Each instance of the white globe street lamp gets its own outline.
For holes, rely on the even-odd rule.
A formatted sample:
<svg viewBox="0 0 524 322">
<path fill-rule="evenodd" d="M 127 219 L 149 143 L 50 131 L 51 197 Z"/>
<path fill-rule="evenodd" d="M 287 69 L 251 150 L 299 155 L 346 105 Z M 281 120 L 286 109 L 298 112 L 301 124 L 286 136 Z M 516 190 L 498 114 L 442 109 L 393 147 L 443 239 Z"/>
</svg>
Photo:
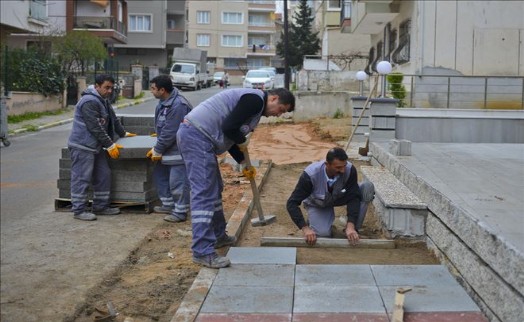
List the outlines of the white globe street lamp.
<svg viewBox="0 0 524 322">
<path fill-rule="evenodd" d="M 392 70 L 392 66 L 390 62 L 386 61 L 382 61 L 377 64 L 377 70 L 380 75 L 382 75 L 382 80 L 381 97 L 385 97 L 386 85 L 386 77 Z"/>
<path fill-rule="evenodd" d="M 359 95 L 362 96 L 363 96 L 363 81 L 367 79 L 368 77 L 368 75 L 363 71 L 359 71 L 356 73 L 356 77 L 359 82 Z"/>
</svg>

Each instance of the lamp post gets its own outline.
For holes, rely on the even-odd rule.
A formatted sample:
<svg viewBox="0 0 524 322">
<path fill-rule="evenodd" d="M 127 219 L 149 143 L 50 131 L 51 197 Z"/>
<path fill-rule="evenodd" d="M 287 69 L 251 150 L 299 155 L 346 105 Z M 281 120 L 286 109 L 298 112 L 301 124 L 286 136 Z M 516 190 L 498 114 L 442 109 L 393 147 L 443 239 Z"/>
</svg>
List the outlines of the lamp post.
<svg viewBox="0 0 524 322">
<path fill-rule="evenodd" d="M 377 64 L 377 70 L 380 75 L 382 75 L 382 76 L 381 97 L 385 97 L 386 87 L 386 77 L 392 70 L 392 66 L 390 62 L 386 61 L 382 61 Z"/>
<path fill-rule="evenodd" d="M 356 77 L 359 82 L 359 95 L 362 96 L 363 96 L 363 81 L 367 79 L 368 75 L 363 71 L 359 71 L 356 73 Z"/>
</svg>

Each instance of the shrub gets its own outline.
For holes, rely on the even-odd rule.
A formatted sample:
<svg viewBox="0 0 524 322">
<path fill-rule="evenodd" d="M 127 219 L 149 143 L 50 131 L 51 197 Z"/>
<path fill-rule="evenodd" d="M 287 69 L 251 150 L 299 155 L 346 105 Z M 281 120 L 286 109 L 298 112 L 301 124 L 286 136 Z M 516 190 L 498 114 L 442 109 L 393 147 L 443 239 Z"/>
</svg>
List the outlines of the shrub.
<svg viewBox="0 0 524 322">
<path fill-rule="evenodd" d="M 398 107 L 405 107 L 405 102 L 404 100 L 406 96 L 406 91 L 405 87 L 402 82 L 403 80 L 403 74 L 399 72 L 395 72 L 387 75 L 388 89 L 390 91 L 394 98 L 398 99 L 399 101 L 397 104 Z"/>
</svg>

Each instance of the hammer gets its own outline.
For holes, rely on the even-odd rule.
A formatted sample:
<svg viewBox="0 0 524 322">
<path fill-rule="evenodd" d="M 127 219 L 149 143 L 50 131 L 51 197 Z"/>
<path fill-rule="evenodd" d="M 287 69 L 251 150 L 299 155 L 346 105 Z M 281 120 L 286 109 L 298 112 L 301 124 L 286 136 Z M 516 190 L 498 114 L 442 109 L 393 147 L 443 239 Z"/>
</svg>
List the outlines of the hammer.
<svg viewBox="0 0 524 322">
<path fill-rule="evenodd" d="M 254 178 L 250 178 L 250 183 L 253 195 L 253 200 L 258 214 L 258 218 L 252 219 L 251 223 L 253 227 L 264 226 L 270 224 L 276 220 L 276 216 L 272 215 L 264 216 L 260 202 L 260 197 L 258 189 Z M 243 153 L 246 167 L 251 167 L 252 165 L 250 160 L 249 153 L 247 147 Z M 247 138 L 249 139 L 250 134 Z"/>
</svg>

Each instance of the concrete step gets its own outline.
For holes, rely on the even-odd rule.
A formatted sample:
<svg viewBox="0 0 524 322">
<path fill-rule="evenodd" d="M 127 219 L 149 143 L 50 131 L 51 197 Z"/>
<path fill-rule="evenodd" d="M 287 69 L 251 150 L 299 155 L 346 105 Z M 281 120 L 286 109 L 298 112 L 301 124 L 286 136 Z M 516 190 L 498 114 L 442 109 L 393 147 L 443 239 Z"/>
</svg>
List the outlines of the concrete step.
<svg viewBox="0 0 524 322">
<path fill-rule="evenodd" d="M 427 205 L 416 196 L 401 182 L 397 179 L 386 169 L 382 167 L 366 166 L 361 166 L 360 170 L 365 179 L 373 183 L 375 187 L 376 198 L 373 202 L 376 212 L 388 233 L 391 238 L 402 236 L 407 237 L 423 237 L 425 234 L 425 225 L 428 212 Z"/>
</svg>

